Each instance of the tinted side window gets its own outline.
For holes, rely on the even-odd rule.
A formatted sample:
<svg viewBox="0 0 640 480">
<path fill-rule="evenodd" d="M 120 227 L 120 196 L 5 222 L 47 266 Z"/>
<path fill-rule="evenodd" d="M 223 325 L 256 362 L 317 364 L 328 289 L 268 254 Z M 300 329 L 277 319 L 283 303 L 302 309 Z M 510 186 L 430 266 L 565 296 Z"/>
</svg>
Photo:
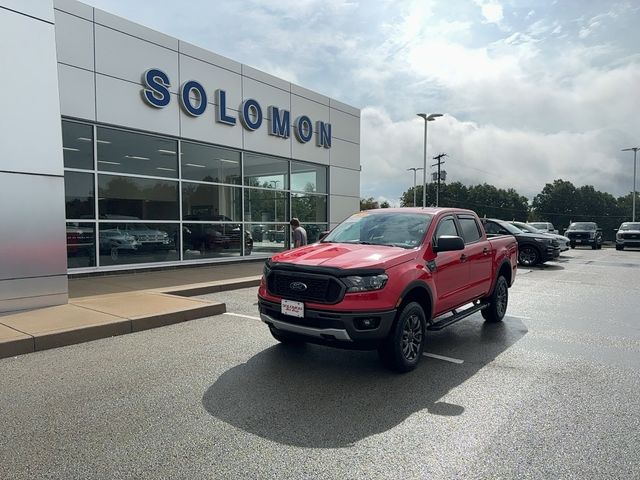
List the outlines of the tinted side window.
<svg viewBox="0 0 640 480">
<path fill-rule="evenodd" d="M 499 225 L 492 222 L 485 222 L 484 224 L 485 232 L 488 234 L 501 234 Z"/>
<path fill-rule="evenodd" d="M 479 240 L 481 237 L 476 221 L 471 217 L 459 217 L 459 221 L 462 231 L 462 235 L 466 243 L 471 243 Z"/>
<path fill-rule="evenodd" d="M 440 221 L 437 228 L 435 236 L 436 240 L 444 235 L 458 236 L 458 232 L 453 217 L 448 217 Z"/>
</svg>

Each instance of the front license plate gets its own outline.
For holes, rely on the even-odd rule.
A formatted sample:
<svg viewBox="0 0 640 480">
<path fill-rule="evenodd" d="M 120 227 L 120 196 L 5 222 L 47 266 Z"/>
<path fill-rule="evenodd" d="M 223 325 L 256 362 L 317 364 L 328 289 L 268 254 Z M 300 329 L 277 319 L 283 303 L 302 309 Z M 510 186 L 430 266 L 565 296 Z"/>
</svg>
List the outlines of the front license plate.
<svg viewBox="0 0 640 480">
<path fill-rule="evenodd" d="M 287 300 L 283 299 L 281 303 L 281 313 L 287 315 L 301 318 L 304 317 L 304 303 L 295 301 Z"/>
<path fill-rule="evenodd" d="M 582 243 L 582 240 L 578 239 L 577 238 L 576 243 Z"/>
</svg>

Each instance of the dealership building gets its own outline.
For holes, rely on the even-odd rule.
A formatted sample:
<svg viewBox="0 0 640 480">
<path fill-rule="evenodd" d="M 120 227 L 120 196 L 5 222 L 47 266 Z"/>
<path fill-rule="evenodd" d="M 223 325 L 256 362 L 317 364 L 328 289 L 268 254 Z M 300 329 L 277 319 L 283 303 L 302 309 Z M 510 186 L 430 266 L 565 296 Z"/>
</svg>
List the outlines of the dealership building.
<svg viewBox="0 0 640 480">
<path fill-rule="evenodd" d="M 290 246 L 289 219 L 298 217 L 312 241 L 359 208 L 360 160 L 360 111 L 351 106 L 198 47 L 73 0 L 0 0 L 0 56 L 4 94 L 0 104 L 0 312 L 67 303 L 67 275 L 247 260 L 265 257 Z"/>
</svg>

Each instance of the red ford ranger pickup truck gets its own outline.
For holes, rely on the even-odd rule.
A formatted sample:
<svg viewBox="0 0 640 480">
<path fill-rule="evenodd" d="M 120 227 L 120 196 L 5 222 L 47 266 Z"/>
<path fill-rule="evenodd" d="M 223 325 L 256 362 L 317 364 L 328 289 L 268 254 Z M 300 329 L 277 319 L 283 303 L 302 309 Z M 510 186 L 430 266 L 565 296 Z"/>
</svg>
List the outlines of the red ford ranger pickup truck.
<svg viewBox="0 0 640 480">
<path fill-rule="evenodd" d="M 442 329 L 480 310 L 486 322 L 500 322 L 506 313 L 509 288 L 515 280 L 518 254 L 517 243 L 513 236 L 502 236 L 488 239 L 477 215 L 469 210 L 446 208 L 399 208 L 365 211 L 354 214 L 336 227 L 321 242 L 277 254 L 266 262 L 258 294 L 260 316 L 277 340 L 284 343 L 310 342 L 344 348 L 377 349 L 384 364 L 399 372 L 408 372 L 416 367 L 422 355 L 427 331 Z"/>
</svg>

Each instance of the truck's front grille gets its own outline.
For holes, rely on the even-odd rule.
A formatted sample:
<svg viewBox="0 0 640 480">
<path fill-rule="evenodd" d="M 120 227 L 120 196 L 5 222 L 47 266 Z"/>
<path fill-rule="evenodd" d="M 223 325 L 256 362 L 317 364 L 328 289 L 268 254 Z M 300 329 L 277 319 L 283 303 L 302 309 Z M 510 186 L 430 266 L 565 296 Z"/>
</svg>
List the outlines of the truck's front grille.
<svg viewBox="0 0 640 480">
<path fill-rule="evenodd" d="M 621 235 L 623 239 L 636 239 L 640 240 L 640 234 L 634 233 L 624 233 Z"/>
<path fill-rule="evenodd" d="M 327 275 L 311 274 L 288 272 L 274 270 L 269 275 L 267 279 L 267 284 L 269 292 L 274 295 L 290 299 L 330 304 L 339 302 L 344 294 L 345 287 L 335 278 Z"/>
<path fill-rule="evenodd" d="M 567 236 L 571 239 L 586 239 L 590 238 L 590 235 L 587 233 L 578 233 L 568 232 Z"/>
</svg>

